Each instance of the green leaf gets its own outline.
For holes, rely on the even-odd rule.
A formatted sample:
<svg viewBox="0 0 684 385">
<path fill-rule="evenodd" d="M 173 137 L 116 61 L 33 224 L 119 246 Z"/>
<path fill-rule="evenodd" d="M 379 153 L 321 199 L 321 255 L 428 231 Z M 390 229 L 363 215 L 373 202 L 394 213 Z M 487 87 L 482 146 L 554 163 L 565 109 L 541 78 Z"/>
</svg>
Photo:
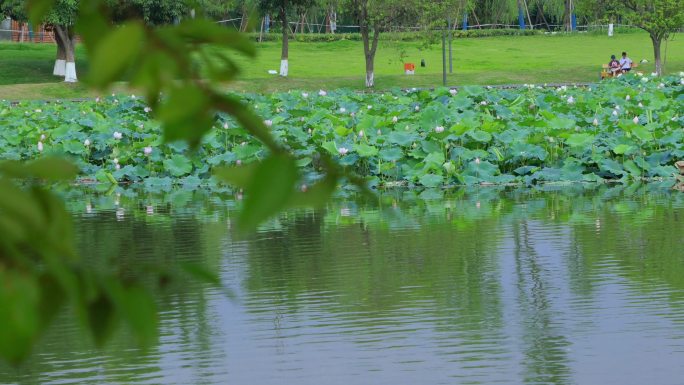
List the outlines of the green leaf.
<svg viewBox="0 0 684 385">
<path fill-rule="evenodd" d="M 431 188 L 440 186 L 443 184 L 444 178 L 440 175 L 431 174 L 427 174 L 422 176 L 419 180 L 419 181 L 423 186 Z"/>
<path fill-rule="evenodd" d="M 400 148 L 394 147 L 390 147 L 392 148 L 384 148 L 380 150 L 379 155 L 381 159 L 388 162 L 397 161 L 403 158 L 404 155 L 402 150 Z"/>
<path fill-rule="evenodd" d="M 88 303 L 86 308 L 88 316 L 88 325 L 93 336 L 96 346 L 102 347 L 109 338 L 115 329 L 117 322 L 117 317 L 114 304 L 104 291 L 100 291 L 96 297 L 92 301 Z"/>
<path fill-rule="evenodd" d="M 120 298 L 121 302 L 123 317 L 136 337 L 141 346 L 148 347 L 156 340 L 158 329 L 158 321 L 155 301 L 149 292 L 141 287 L 133 286 L 124 289 Z"/>
<path fill-rule="evenodd" d="M 631 152 L 633 148 L 634 147 L 626 144 L 618 144 L 620 145 L 616 145 L 613 149 L 613 151 L 615 154 L 622 155 Z"/>
<path fill-rule="evenodd" d="M 294 185 L 298 178 L 296 163 L 290 156 L 282 155 L 272 155 L 259 164 L 245 192 L 246 196 L 244 206 L 238 217 L 238 222 L 244 230 L 254 229 L 259 224 L 282 209 L 289 200 L 294 191 Z"/>
<path fill-rule="evenodd" d="M 28 0 L 27 5 L 29 19 L 33 25 L 38 25 L 42 24 L 44 19 L 50 10 L 55 6 L 56 0 Z"/>
<path fill-rule="evenodd" d="M 595 136 L 591 134 L 585 133 L 580 133 L 576 134 L 572 134 L 566 139 L 566 144 L 571 147 L 589 147 L 593 143 Z"/>
<path fill-rule="evenodd" d="M 43 179 L 49 181 L 62 181 L 71 180 L 75 178 L 78 172 L 78 168 L 72 163 L 64 159 L 55 157 L 45 157 L 26 163 L 15 161 L 6 161 L 0 163 L 0 172 L 16 178 L 34 178 Z"/>
<path fill-rule="evenodd" d="M 363 143 L 358 143 L 354 145 L 354 148 L 359 155 L 359 156 L 364 157 L 370 157 L 374 156 L 378 154 L 378 150 L 376 147 Z"/>
<path fill-rule="evenodd" d="M 12 270 L 0 269 L 0 357 L 14 363 L 18 362 L 26 357 L 38 335 L 40 328 L 39 310 L 40 292 L 35 277 L 21 274 Z"/>
<path fill-rule="evenodd" d="M 200 264 L 196 263 L 184 263 L 179 266 L 183 269 L 182 270 L 192 277 L 198 281 L 210 284 L 216 286 L 221 286 L 221 280 L 219 276 L 216 272 L 210 270 L 206 267 Z"/>
<path fill-rule="evenodd" d="M 248 165 L 233 167 L 219 167 L 214 169 L 214 176 L 221 180 L 239 188 L 247 188 L 254 175 L 259 164 L 257 163 L 253 163 Z"/>
<path fill-rule="evenodd" d="M 112 82 L 120 79 L 120 77 L 135 60 L 143 47 L 144 31 L 142 24 L 135 22 L 130 22 L 115 29 L 111 32 L 99 42 L 91 58 L 91 68 L 97 69 L 89 72 L 89 81 L 96 87 L 104 88 Z"/>
<path fill-rule="evenodd" d="M 474 130 L 469 132 L 468 131 L 468 135 L 478 142 L 487 143 L 491 141 L 493 136 L 489 133 L 485 131 L 478 130 Z"/>
<path fill-rule="evenodd" d="M 164 168 L 172 175 L 177 177 L 185 175 L 191 172 L 193 167 L 191 161 L 186 157 L 182 155 L 177 154 L 168 159 L 164 161 Z"/>
</svg>

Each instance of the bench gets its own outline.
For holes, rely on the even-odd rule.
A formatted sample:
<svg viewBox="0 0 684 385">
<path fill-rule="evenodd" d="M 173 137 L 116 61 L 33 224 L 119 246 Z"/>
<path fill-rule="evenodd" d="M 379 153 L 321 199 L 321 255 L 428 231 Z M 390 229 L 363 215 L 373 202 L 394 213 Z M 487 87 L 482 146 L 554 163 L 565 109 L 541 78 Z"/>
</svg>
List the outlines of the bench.
<svg viewBox="0 0 684 385">
<path fill-rule="evenodd" d="M 601 79 L 604 79 L 608 77 L 613 77 L 615 73 L 610 71 L 609 70 L 609 65 L 607 64 L 603 64 L 600 76 Z M 632 70 L 638 67 L 638 63 L 632 63 L 631 68 Z M 620 73 L 622 72 L 617 71 L 616 73 Z"/>
</svg>

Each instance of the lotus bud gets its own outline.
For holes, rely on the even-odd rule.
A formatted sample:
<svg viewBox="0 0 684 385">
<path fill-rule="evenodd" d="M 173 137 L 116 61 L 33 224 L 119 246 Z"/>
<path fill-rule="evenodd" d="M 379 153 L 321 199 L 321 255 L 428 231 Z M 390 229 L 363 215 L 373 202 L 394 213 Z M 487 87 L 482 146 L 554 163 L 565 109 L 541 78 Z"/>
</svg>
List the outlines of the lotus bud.
<svg viewBox="0 0 684 385">
<path fill-rule="evenodd" d="M 598 126 L 599 123 L 597 118 L 595 118 L 592 123 L 593 123 L 594 126 Z"/>
<path fill-rule="evenodd" d="M 642 108 L 644 107 L 642 103 L 640 101 L 638 105 L 641 109 Z"/>
<path fill-rule="evenodd" d="M 392 121 L 393 123 L 397 123 L 398 119 L 398 118 L 397 116 L 393 116 Z"/>
<path fill-rule="evenodd" d="M 353 112 L 351 112 L 350 115 L 353 119 L 355 117 L 355 113 Z"/>
<path fill-rule="evenodd" d="M 98 103 L 100 102 L 100 98 L 98 97 L 96 97 L 95 102 Z"/>
<path fill-rule="evenodd" d="M 416 112 L 420 111 L 420 106 L 416 105 L 414 109 Z"/>
<path fill-rule="evenodd" d="M 477 165 L 481 164 L 479 163 L 481 162 L 479 157 L 478 156 L 475 160 L 475 164 Z"/>
<path fill-rule="evenodd" d="M 438 133 L 442 133 L 444 131 L 444 127 L 442 126 L 439 126 L 435 127 L 435 132 Z"/>
<path fill-rule="evenodd" d="M 348 149 L 344 147 L 340 147 L 339 149 L 338 147 L 338 153 L 342 156 L 346 155 L 349 151 Z"/>
<path fill-rule="evenodd" d="M 568 96 L 567 103 L 569 104 L 573 104 L 575 103 L 575 99 L 571 96 L 569 98 Z"/>
<path fill-rule="evenodd" d="M 457 90 L 455 89 L 451 89 L 450 88 L 449 93 L 453 96 L 457 94 Z"/>
<path fill-rule="evenodd" d="M 308 188 L 309 187 L 305 184 L 302 184 L 300 188 L 301 192 L 307 192 Z"/>
<path fill-rule="evenodd" d="M 318 94 L 320 95 L 318 96 L 326 96 L 327 94 L 327 92 L 323 90 L 320 90 Z"/>
<path fill-rule="evenodd" d="M 237 166 L 240 166 L 242 163 L 240 159 L 237 159 L 239 160 L 235 160 L 237 161 L 235 162 Z"/>
<path fill-rule="evenodd" d="M 151 108 L 149 107 L 145 107 L 144 110 L 145 113 L 147 113 L 151 112 Z"/>
<path fill-rule="evenodd" d="M 223 128 L 226 129 L 230 128 L 229 127 L 228 123 L 227 122 L 223 124 Z"/>
<path fill-rule="evenodd" d="M 488 104 L 486 100 L 485 102 L 484 100 L 480 102 L 480 105 L 485 106 Z"/>
<path fill-rule="evenodd" d="M 627 96 L 626 94 L 625 100 L 629 101 L 631 98 L 632 97 L 628 94 Z"/>
<path fill-rule="evenodd" d="M 303 92 L 302 95 L 303 98 L 308 98 L 309 94 L 305 92 Z"/>
<path fill-rule="evenodd" d="M 612 115 L 614 116 L 618 116 L 618 111 L 617 110 L 613 110 Z"/>
<path fill-rule="evenodd" d="M 383 132 L 379 129 L 378 128 L 377 132 L 376 132 L 379 137 L 382 133 Z"/>
<path fill-rule="evenodd" d="M 46 138 L 45 134 L 41 134 L 40 139 L 42 141 L 44 141 Z"/>
<path fill-rule="evenodd" d="M 273 123 L 272 120 L 264 120 L 264 124 L 268 127 L 271 127 Z"/>
<path fill-rule="evenodd" d="M 114 165 L 119 164 L 119 162 L 118 158 L 114 158 L 113 161 L 113 163 L 116 164 Z"/>
<path fill-rule="evenodd" d="M 346 108 L 342 107 L 339 109 L 340 114 L 341 113 L 346 113 Z"/>
<path fill-rule="evenodd" d="M 308 130 L 308 134 L 311 135 L 312 134 L 312 130 L 310 127 Z"/>
<path fill-rule="evenodd" d="M 39 141 L 37 145 L 37 148 L 39 152 L 42 152 L 43 150 L 43 143 Z"/>
<path fill-rule="evenodd" d="M 123 139 L 122 138 L 122 133 L 121 133 L 117 131 L 116 130 L 113 134 L 113 138 L 117 140 Z"/>
<path fill-rule="evenodd" d="M 120 170 L 120 164 L 115 164 L 115 168 L 116 170 Z"/>
<path fill-rule="evenodd" d="M 89 147 L 91 143 L 89 139 L 85 139 L 83 144 L 84 144 L 85 147 Z"/>
<path fill-rule="evenodd" d="M 372 105 L 368 105 L 367 108 L 369 110 L 373 108 L 373 106 Z"/>
<path fill-rule="evenodd" d="M 364 136 L 364 131 L 362 130 L 360 130 L 358 134 L 359 138 L 365 137 Z"/>
<path fill-rule="evenodd" d="M 638 116 L 635 116 L 633 120 L 634 123 L 637 124 L 639 123 L 639 119 Z"/>
<path fill-rule="evenodd" d="M 148 146 L 144 147 L 143 151 L 146 156 L 147 156 L 151 155 L 153 150 L 151 146 Z"/>
<path fill-rule="evenodd" d="M 132 93 L 131 98 L 135 100 L 136 99 L 136 95 L 134 93 L 133 95 Z"/>
<path fill-rule="evenodd" d="M 36 109 L 35 111 L 36 113 L 40 113 L 43 111 L 40 109 Z"/>
<path fill-rule="evenodd" d="M 244 141 L 239 144 L 242 146 L 246 146 L 247 142 L 245 141 Z"/>
</svg>

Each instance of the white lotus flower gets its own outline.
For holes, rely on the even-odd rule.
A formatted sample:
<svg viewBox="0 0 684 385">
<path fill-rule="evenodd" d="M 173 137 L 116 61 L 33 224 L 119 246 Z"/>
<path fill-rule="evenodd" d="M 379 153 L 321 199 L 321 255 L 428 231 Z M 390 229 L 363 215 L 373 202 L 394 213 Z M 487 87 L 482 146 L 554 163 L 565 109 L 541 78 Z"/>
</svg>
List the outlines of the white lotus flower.
<svg viewBox="0 0 684 385">
<path fill-rule="evenodd" d="M 264 124 L 268 127 L 271 127 L 273 123 L 272 120 L 264 120 Z"/>
<path fill-rule="evenodd" d="M 306 192 L 308 190 L 308 186 L 306 184 L 302 184 L 300 188 L 301 192 Z"/>
<path fill-rule="evenodd" d="M 618 111 L 617 110 L 613 110 L 612 115 L 614 116 L 618 116 Z"/>
<path fill-rule="evenodd" d="M 39 152 L 42 152 L 44 147 L 43 148 L 43 143 L 39 141 L 37 145 L 37 148 Z"/>
<path fill-rule="evenodd" d="M 664 83 L 660 83 L 658 86 L 658 88 L 664 88 L 665 86 L 665 84 Z"/>
<path fill-rule="evenodd" d="M 235 161 L 236 165 L 239 166 L 242 164 L 241 160 L 239 159 Z"/>
<path fill-rule="evenodd" d="M 615 107 L 615 110 L 619 110 L 622 108 L 618 105 L 615 105 L 614 109 Z"/>
<path fill-rule="evenodd" d="M 346 155 L 349 151 L 348 149 L 344 147 L 340 147 L 339 149 L 338 147 L 338 153 L 342 156 Z"/>
<path fill-rule="evenodd" d="M 359 138 L 365 137 L 364 136 L 364 131 L 362 130 L 360 130 L 358 134 Z"/>
<path fill-rule="evenodd" d="M 575 99 L 571 96 L 569 98 L 568 96 L 567 103 L 569 104 L 573 104 L 575 103 Z"/>
<path fill-rule="evenodd" d="M 656 72 L 652 72 L 651 75 L 653 77 L 657 77 L 658 75 L 658 73 Z"/>
<path fill-rule="evenodd" d="M 91 143 L 89 139 L 85 139 L 83 144 L 84 144 L 85 147 L 89 147 Z"/>
<path fill-rule="evenodd" d="M 369 110 L 373 108 L 372 105 L 368 105 L 367 108 Z"/>
<path fill-rule="evenodd" d="M 123 139 L 122 138 L 122 133 L 121 133 L 117 131 L 116 130 L 113 134 L 113 138 L 117 140 Z"/>
<path fill-rule="evenodd" d="M 398 118 L 397 116 L 393 116 L 392 121 L 393 123 L 397 123 L 398 122 Z"/>
<path fill-rule="evenodd" d="M 339 109 L 340 114 L 341 113 L 346 113 L 346 108 L 342 107 Z"/>
<path fill-rule="evenodd" d="M 309 94 L 305 92 L 303 92 L 302 95 L 303 98 L 308 98 Z"/>
<path fill-rule="evenodd" d="M 639 123 L 639 119 L 636 115 L 633 120 L 634 123 L 637 124 Z"/>
<path fill-rule="evenodd" d="M 632 97 L 628 94 L 627 96 L 626 94 L 625 100 L 629 101 L 631 98 Z"/>
<path fill-rule="evenodd" d="M 382 132 L 379 128 L 376 133 L 378 136 L 382 134 Z"/>
<path fill-rule="evenodd" d="M 310 127 L 308 130 L 308 134 L 311 135 L 312 134 L 312 130 Z"/>
<path fill-rule="evenodd" d="M 98 103 L 100 102 L 100 98 L 98 97 L 96 97 L 95 102 Z"/>
<path fill-rule="evenodd" d="M 455 89 L 451 89 L 450 88 L 449 93 L 453 96 L 457 94 L 457 90 Z"/>
<path fill-rule="evenodd" d="M 116 164 L 115 167 L 116 170 L 120 170 L 120 167 L 122 167 L 118 164 Z"/>
<path fill-rule="evenodd" d="M 684 78 L 680 79 L 680 84 L 683 85 L 684 85 Z"/>
<path fill-rule="evenodd" d="M 594 126 L 598 126 L 599 123 L 597 118 L 595 118 L 592 123 L 593 123 Z"/>
<path fill-rule="evenodd" d="M 40 109 L 36 109 L 35 111 L 36 113 L 40 113 L 43 111 Z"/>
<path fill-rule="evenodd" d="M 229 127 L 228 123 L 227 122 L 223 124 L 223 128 L 226 129 L 230 128 Z"/>
<path fill-rule="evenodd" d="M 145 113 L 147 113 L 151 112 L 151 108 L 149 107 L 145 107 L 144 110 Z"/>
<path fill-rule="evenodd" d="M 416 111 L 420 111 L 420 106 L 416 105 L 414 109 Z"/>
<path fill-rule="evenodd" d="M 639 101 L 638 107 L 643 108 L 644 107 L 642 103 L 640 102 Z"/>
<path fill-rule="evenodd" d="M 131 97 L 132 99 L 136 99 L 136 95 L 134 94 L 132 94 Z"/>
<path fill-rule="evenodd" d="M 645 77 L 642 77 L 641 80 L 641 82 L 645 83 L 649 81 L 649 78 Z"/>
<path fill-rule="evenodd" d="M 444 131 L 444 127 L 442 126 L 439 126 L 435 127 L 435 132 L 438 133 L 442 133 Z"/>
<path fill-rule="evenodd" d="M 111 161 L 115 164 L 119 164 L 119 162 L 118 158 L 115 158 Z"/>
<path fill-rule="evenodd" d="M 143 150 L 144 154 L 148 156 L 151 155 L 151 154 L 153 150 L 151 146 L 145 146 Z"/>
<path fill-rule="evenodd" d="M 477 165 L 481 164 L 479 163 L 481 162 L 479 157 L 478 156 L 475 160 L 475 164 Z"/>
<path fill-rule="evenodd" d="M 484 100 L 480 102 L 480 105 L 485 106 L 488 104 L 486 100 L 485 102 Z"/>
<path fill-rule="evenodd" d="M 318 96 L 326 96 L 327 94 L 327 92 L 323 90 L 320 90 L 318 94 L 320 95 Z"/>
<path fill-rule="evenodd" d="M 41 134 L 40 139 L 42 141 L 44 141 L 46 138 L 45 134 Z"/>
</svg>

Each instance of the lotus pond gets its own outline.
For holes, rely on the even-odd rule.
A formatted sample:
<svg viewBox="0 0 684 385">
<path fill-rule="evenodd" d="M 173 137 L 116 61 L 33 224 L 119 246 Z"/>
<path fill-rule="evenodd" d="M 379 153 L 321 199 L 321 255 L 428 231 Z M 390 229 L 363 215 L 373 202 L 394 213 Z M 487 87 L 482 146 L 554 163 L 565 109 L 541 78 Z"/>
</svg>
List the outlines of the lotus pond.
<svg viewBox="0 0 684 385">
<path fill-rule="evenodd" d="M 609 185 L 601 184 L 546 185 L 529 188 L 482 187 L 447 191 L 440 189 L 383 192 L 375 201 L 342 191 L 322 209 L 287 211 L 247 236 L 238 236 L 232 225 L 241 202 L 226 194 L 186 188 L 163 193 L 114 187 L 112 191 L 60 190 L 74 219 L 79 251 L 97 266 L 109 266 L 126 272 L 145 271 L 147 265 L 172 268 L 182 263 L 200 263 L 217 272 L 231 293 L 195 282 L 173 283 L 155 291 L 159 314 L 160 336 L 146 352 L 139 349 L 127 329 L 120 329 L 104 349 L 95 349 L 91 337 L 81 331 L 68 308 L 58 316 L 27 362 L 18 367 L 0 366 L 0 384 L 466 384 L 680 384 L 684 374 L 684 248 L 680 247 L 684 226 L 684 194 L 672 190 L 664 183 Z"/>
<path fill-rule="evenodd" d="M 531 85 L 513 89 L 495 89 L 468 85 L 458 89 L 414 90 L 367 94 L 344 90 L 314 93 L 292 92 L 267 95 L 241 95 L 245 102 L 262 116 L 276 138 L 296 155 L 307 179 L 317 179 L 320 153 L 330 153 L 342 164 L 368 178 L 371 185 L 397 185 L 435 187 L 453 185 L 533 183 L 561 181 L 648 180 L 672 178 L 675 173 L 674 162 L 684 157 L 684 78 L 684 73 L 663 78 L 628 76 L 585 87 L 543 87 Z M 151 118 L 153 114 L 138 97 L 128 95 L 81 102 L 25 103 L 0 105 L 0 148 L 4 159 L 31 159 L 48 154 L 68 155 L 80 166 L 83 181 L 118 182 L 140 182 L 152 186 L 216 184 L 211 177 L 213 167 L 224 165 L 247 164 L 263 158 L 267 150 L 227 116 L 217 115 L 215 129 L 205 137 L 199 149 L 192 153 L 184 143 L 163 143 L 162 128 Z"/>
</svg>

